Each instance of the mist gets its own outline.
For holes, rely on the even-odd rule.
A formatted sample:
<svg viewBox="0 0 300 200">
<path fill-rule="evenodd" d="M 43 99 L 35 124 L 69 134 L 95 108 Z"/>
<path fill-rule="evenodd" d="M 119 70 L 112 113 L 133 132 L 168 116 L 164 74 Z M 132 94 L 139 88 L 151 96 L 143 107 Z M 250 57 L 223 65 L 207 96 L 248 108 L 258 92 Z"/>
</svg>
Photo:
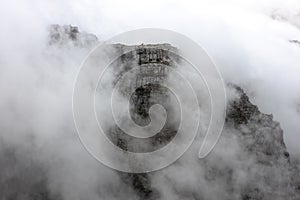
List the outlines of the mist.
<svg viewBox="0 0 300 200">
<path fill-rule="evenodd" d="M 21 166 L 34 166 L 28 176 L 35 177 L 35 168 L 42 170 L 41 177 L 46 176 L 46 184 L 53 195 L 58 195 L 65 199 L 138 199 L 133 190 L 125 183 L 120 180 L 118 173 L 101 165 L 88 154 L 82 146 L 76 134 L 72 113 L 72 93 L 75 80 L 81 63 L 91 49 L 77 47 L 70 44 L 59 47 L 49 45 L 49 24 L 71 24 L 79 27 L 80 31 L 95 34 L 101 42 L 117 34 L 134 29 L 152 27 L 172 30 L 184 34 L 200 44 L 208 53 L 220 70 L 225 82 L 241 86 L 249 96 L 252 102 L 258 105 L 261 111 L 273 115 L 275 120 L 279 122 L 284 132 L 284 138 L 289 152 L 297 158 L 300 154 L 300 66 L 300 45 L 289 40 L 300 40 L 300 2 L 296 0 L 256 1 L 214 1 L 208 2 L 178 1 L 149 1 L 141 3 L 140 1 L 45 1 L 13 1 L 3 2 L 0 8 L 0 97 L 0 125 L 1 129 L 0 140 L 0 151 L 11 148 L 15 157 L 16 169 L 6 176 L 1 177 L 2 183 L 11 176 L 19 176 Z M 200 184 L 206 185 L 210 190 L 201 189 L 204 196 L 209 196 L 218 191 L 224 190 L 226 183 L 222 183 L 216 188 L 209 185 L 214 183 L 201 183 L 196 177 L 204 177 L 204 171 L 197 160 L 193 159 L 194 153 L 189 153 L 180 162 L 163 171 L 164 178 L 153 174 L 153 185 L 160 187 L 165 199 L 176 199 L 176 188 L 185 185 L 188 191 Z M 229 156 L 236 157 L 241 148 L 237 144 L 228 149 Z M 187 183 L 181 179 L 180 168 L 184 171 L 191 181 Z M 220 143 L 220 149 L 226 148 L 226 140 Z M 237 181 L 243 182 L 242 174 L 239 174 Z M 164 183 L 169 180 L 173 182 L 172 187 Z M 212 197 L 219 198 L 222 192 L 218 192 Z M 198 144 L 188 152 L 196 151 Z M 224 161 L 222 165 L 232 165 Z M 8 164 L 4 168 L 9 168 Z"/>
</svg>

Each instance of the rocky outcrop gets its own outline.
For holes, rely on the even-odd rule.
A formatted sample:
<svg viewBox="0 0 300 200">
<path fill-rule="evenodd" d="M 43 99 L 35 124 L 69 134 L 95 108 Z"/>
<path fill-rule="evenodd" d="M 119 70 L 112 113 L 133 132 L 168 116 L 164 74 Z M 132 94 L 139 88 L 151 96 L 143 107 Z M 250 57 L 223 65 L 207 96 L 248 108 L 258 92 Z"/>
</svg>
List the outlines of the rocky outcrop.
<svg viewBox="0 0 300 200">
<path fill-rule="evenodd" d="M 240 96 L 238 100 L 235 100 L 229 104 L 228 109 L 226 120 L 227 126 L 231 126 L 233 124 L 236 129 L 240 131 L 243 141 L 249 140 L 246 144 L 247 151 L 267 156 L 261 159 L 266 161 L 268 157 L 274 159 L 272 160 L 277 160 L 281 158 L 287 159 L 289 161 L 290 157 L 285 145 L 283 138 L 283 131 L 280 127 L 279 123 L 273 120 L 273 116 L 266 114 L 260 112 L 257 106 L 252 104 L 246 94 L 240 87 L 236 86 L 229 86 L 234 88 L 239 95 Z"/>
<path fill-rule="evenodd" d="M 299 170 L 297 164 L 292 162 L 283 139 L 283 131 L 281 128 L 279 123 L 274 120 L 272 115 L 265 114 L 259 111 L 258 107 L 251 103 L 247 95 L 240 87 L 231 85 L 229 87 L 237 92 L 239 97 L 228 104 L 228 113 L 226 119 L 226 129 L 235 130 L 228 134 L 233 134 L 237 139 L 243 155 L 239 160 L 246 163 L 251 158 L 251 162 L 246 168 L 242 168 L 242 171 L 246 174 L 247 180 L 244 184 L 241 190 L 241 199 L 300 199 L 299 186 Z"/>
<path fill-rule="evenodd" d="M 227 89 L 236 94 L 236 98 L 228 102 L 226 121 L 223 133 L 219 142 L 211 155 L 204 159 L 187 162 L 184 157 L 175 163 L 173 168 L 168 168 L 158 172 L 137 174 L 118 173 L 121 180 L 132 188 L 140 199 L 203 199 L 212 200 L 216 199 L 231 200 L 235 199 L 248 200 L 280 200 L 284 199 L 295 200 L 300 199 L 300 163 L 289 155 L 283 139 L 283 132 L 279 123 L 274 120 L 272 115 L 262 113 L 257 106 L 252 103 L 244 90 L 236 85 L 229 84 Z M 138 75 L 144 78 L 136 78 L 133 82 L 139 84 L 139 81 L 148 81 L 147 85 L 142 83 L 132 97 L 132 112 L 137 122 L 143 123 L 148 120 L 148 109 L 161 94 L 164 99 L 164 89 L 159 86 L 159 81 L 156 77 L 164 74 L 164 66 L 172 63 L 172 56 L 168 56 L 164 49 L 173 47 L 166 45 L 144 45 L 134 46 L 114 45 L 118 52 L 130 47 L 133 51 L 120 57 L 118 62 L 123 64 L 123 68 L 117 69 L 116 77 L 128 70 L 133 63 L 144 69 Z M 0 162 L 1 166 L 0 179 L 0 199 L 61 199 L 52 195 L 47 186 L 47 177 L 42 164 L 34 160 L 27 162 L 26 154 L 18 154 L 11 149 L 2 147 L 0 153 Z M 79 32 L 78 27 L 53 25 L 50 27 L 49 42 L 50 47 L 70 46 L 76 48 L 90 48 L 97 43 L 98 39 L 94 35 Z M 149 145 L 138 150 L 145 148 L 159 147 L 172 139 L 177 128 L 168 127 L 163 133 L 149 140 Z M 125 137 L 117 127 L 112 127 L 111 132 L 111 141 L 124 150 L 134 150 L 130 139 Z M 171 176 L 179 174 L 177 178 Z M 163 100 L 159 102 L 165 103 Z"/>
<path fill-rule="evenodd" d="M 225 128 L 219 144 L 211 156 L 203 160 L 199 163 L 204 169 L 204 178 L 207 184 L 213 184 L 216 180 L 219 183 L 226 183 L 222 192 L 222 199 L 262 200 L 265 199 L 275 200 L 288 199 L 300 199 L 300 192 L 299 163 L 291 158 L 286 148 L 283 138 L 283 132 L 279 123 L 274 120 L 272 115 L 262 113 L 256 105 L 252 104 L 249 98 L 242 88 L 232 84 L 228 84 L 228 89 L 237 94 L 237 97 L 228 103 Z M 151 94 L 156 91 L 165 91 L 158 86 L 158 90 L 155 90 L 156 81 L 163 81 L 163 79 L 157 79 L 154 77 L 164 77 L 154 73 L 154 71 L 161 72 L 165 71 L 164 66 L 170 66 L 170 62 L 174 60 L 178 61 L 176 57 L 168 55 L 165 49 L 174 48 L 167 44 L 159 45 L 149 45 L 127 46 L 119 44 L 113 47 L 120 53 L 124 51 L 130 49 L 130 53 L 122 55 L 118 61 L 115 68 L 116 72 L 116 77 L 120 76 L 134 65 L 140 66 L 141 70 L 140 74 L 136 74 L 134 83 L 141 84 L 132 98 L 132 114 L 137 115 L 134 117 L 138 123 L 137 118 L 147 121 L 149 107 L 154 103 Z M 121 179 L 126 183 L 131 185 L 141 199 L 161 199 L 163 191 L 159 188 L 152 185 L 151 180 L 156 174 L 132 174 L 120 173 Z M 57 44 L 61 45 L 66 39 L 76 44 L 86 45 L 96 41 L 95 37 L 91 36 L 86 37 L 94 39 L 80 40 L 78 29 L 71 26 L 63 27 L 55 26 L 52 28 L 51 38 L 52 44 Z M 123 137 L 120 130 L 117 128 L 111 130 L 113 142 L 124 150 L 130 149 L 130 139 Z M 225 158 L 220 159 L 224 154 L 219 154 L 219 149 L 225 148 L 222 146 L 223 140 L 229 141 L 229 145 L 236 142 L 239 150 L 233 158 L 225 154 Z M 190 191 L 189 199 L 211 199 L 211 197 L 203 196 L 204 191 L 200 189 Z M 163 143 L 170 140 L 173 137 L 165 137 L 159 136 L 150 142 L 153 146 L 157 145 L 156 141 Z M 181 198 L 186 195 L 185 187 L 178 187 L 174 193 Z M 240 164 L 236 165 L 229 165 L 222 162 L 227 159 Z M 237 173 L 243 173 L 243 180 L 236 180 Z M 299 41 L 290 41 L 297 44 Z M 160 172 L 155 172 L 160 176 Z M 147 83 L 141 83 L 145 80 Z M 143 75 L 143 70 L 146 74 Z"/>
<path fill-rule="evenodd" d="M 56 25 L 51 25 L 49 28 L 49 44 L 52 45 L 57 45 L 62 46 L 70 44 L 78 47 L 85 48 L 89 48 L 94 45 L 98 40 L 98 39 L 95 35 L 82 32 L 79 31 L 78 27 L 69 25 L 59 26 L 61 25 L 54 24 Z"/>
<path fill-rule="evenodd" d="M 246 93 L 239 87 L 232 84 L 228 84 L 228 89 L 237 94 L 238 97 L 228 103 L 226 122 L 223 135 L 220 140 L 228 140 L 236 143 L 240 152 L 235 152 L 235 157 L 227 157 L 227 155 L 219 154 L 220 149 L 225 148 L 222 144 L 216 147 L 217 150 L 208 158 L 203 160 L 202 164 L 204 168 L 205 178 L 208 183 L 213 183 L 214 181 L 227 183 L 224 192 L 224 199 L 241 199 L 246 200 L 251 199 L 255 200 L 268 199 L 299 199 L 299 180 L 297 168 L 292 162 L 283 139 L 283 131 L 280 127 L 280 124 L 274 120 L 272 115 L 262 113 L 256 105 L 252 104 Z M 148 52 L 131 57 L 132 60 L 139 60 L 138 64 L 141 69 L 146 66 L 150 67 L 151 72 L 156 70 L 160 71 L 160 66 L 167 65 L 172 61 L 172 56 L 168 56 L 168 62 L 162 62 L 157 55 L 153 56 L 157 52 L 163 51 L 164 46 L 146 45 L 136 47 L 133 51 L 140 52 Z M 123 175 L 127 181 L 130 180 L 133 187 L 138 193 L 142 199 L 148 198 L 151 199 L 161 198 L 160 193 L 164 192 L 157 188 L 151 187 L 151 177 L 156 175 L 142 174 L 127 175 Z M 134 113 L 138 114 L 141 118 L 147 118 L 147 113 L 152 101 L 159 100 L 158 96 L 151 100 L 152 88 L 154 88 L 153 82 L 150 82 L 138 88 L 136 99 L 132 102 L 134 105 Z M 125 147 L 128 151 L 128 140 L 120 139 L 124 133 L 116 136 L 121 147 Z M 223 165 L 220 156 L 232 161 L 242 163 L 241 165 Z M 244 174 L 244 180 L 234 180 L 237 175 L 237 171 Z M 163 77 L 158 74 L 150 73 L 151 80 L 156 80 L 155 77 Z M 201 197 L 200 191 L 192 191 L 201 199 L 211 199 L 206 197 Z M 178 196 L 185 194 L 185 189 L 177 189 Z M 136 74 L 136 78 L 131 79 L 133 83 L 138 82 L 140 74 Z M 164 144 L 170 139 L 170 137 L 165 138 L 159 137 Z M 125 65 L 128 60 L 124 59 L 122 61 Z M 150 75 L 142 76 L 147 79 Z M 160 65 L 153 65 L 153 63 L 160 63 Z M 162 172 L 155 172 L 157 175 Z M 150 63 L 150 58 L 154 58 Z M 151 195 L 155 193 L 155 197 Z M 166 134 L 163 131 L 162 135 Z"/>
</svg>

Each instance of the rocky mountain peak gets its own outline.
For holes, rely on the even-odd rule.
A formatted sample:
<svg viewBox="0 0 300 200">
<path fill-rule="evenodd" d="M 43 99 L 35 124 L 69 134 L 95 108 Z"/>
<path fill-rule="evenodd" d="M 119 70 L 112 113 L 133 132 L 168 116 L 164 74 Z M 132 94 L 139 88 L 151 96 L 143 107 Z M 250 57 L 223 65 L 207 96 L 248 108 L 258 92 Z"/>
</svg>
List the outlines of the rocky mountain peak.
<svg viewBox="0 0 300 200">
<path fill-rule="evenodd" d="M 116 172 L 107 175 L 101 174 L 104 178 L 97 178 L 98 174 L 93 174 L 91 180 L 83 179 L 90 173 L 84 168 L 95 169 L 92 162 L 85 165 L 71 166 L 76 169 L 69 174 L 70 169 L 65 160 L 59 160 L 56 154 L 45 154 L 52 158 L 54 169 L 63 168 L 61 175 L 65 173 L 70 175 L 64 177 L 69 178 L 81 173 L 79 179 L 72 179 L 59 182 L 54 178 L 61 178 L 48 172 L 54 172 L 46 165 L 51 163 L 43 157 L 39 159 L 40 148 L 45 151 L 40 145 L 38 150 L 33 148 L 29 154 L 20 147 L 6 145 L 0 140 L 1 147 L 0 156 L 1 169 L 0 174 L 0 199 L 40 199 L 44 200 L 65 199 L 62 190 L 73 198 L 72 194 L 76 188 L 72 180 L 85 180 L 81 183 L 88 184 L 92 181 L 93 188 L 80 185 L 80 193 L 85 193 L 85 189 L 94 192 L 91 199 L 121 199 L 125 197 L 132 199 L 157 199 L 213 200 L 217 199 L 228 200 L 300 200 L 300 163 L 288 153 L 283 137 L 284 133 L 279 123 L 274 120 L 272 114 L 261 113 L 259 106 L 254 105 L 245 91 L 239 86 L 232 84 L 227 84 L 227 90 L 237 95 L 228 102 L 226 121 L 223 132 L 219 141 L 210 155 L 204 159 L 200 160 L 187 153 L 169 167 L 156 172 L 135 174 Z M 117 64 L 123 63 L 124 68 L 118 68 L 116 74 L 120 75 L 133 64 L 147 68 L 146 70 L 164 72 L 163 65 L 169 65 L 172 61 L 172 56 L 167 55 L 162 48 L 174 48 L 167 44 L 160 44 L 129 46 L 118 44 L 113 47 L 120 53 L 126 49 L 132 49 L 131 53 L 121 56 Z M 79 31 L 78 27 L 69 25 L 61 26 L 52 24 L 49 28 L 49 46 L 72 48 L 76 50 L 83 48 L 91 49 L 98 42 L 98 38 L 94 35 Z M 146 120 L 148 116 L 146 111 L 153 102 L 151 91 L 165 91 L 156 84 L 150 83 L 138 90 L 132 100 L 134 112 L 142 117 L 140 121 Z M 135 142 L 121 135 L 121 131 L 114 127 L 111 131 L 113 143 L 125 150 L 134 150 L 135 145 L 130 146 L 130 142 Z M 139 150 L 144 149 L 148 150 L 171 139 L 174 133 L 170 132 L 166 134 L 162 134 L 149 140 L 150 147 L 141 146 Z M 74 147 L 67 147 L 65 152 L 58 152 L 69 156 L 81 152 Z M 156 75 L 151 72 L 147 79 L 154 80 Z M 65 130 L 71 133 L 69 137 L 73 137 L 73 127 Z M 67 183 L 72 187 L 68 187 L 56 183 Z M 67 142 L 61 144 L 80 144 L 77 140 L 76 143 Z M 63 55 L 71 57 L 62 59 L 73 59 L 72 55 Z M 77 154 L 68 161 L 73 159 L 77 161 Z M 79 199 L 88 199 L 84 195 Z M 112 183 L 110 179 L 118 180 Z M 80 154 L 80 156 L 87 156 L 87 154 Z M 125 193 L 118 194 L 119 190 Z M 105 189 L 106 195 L 102 194 Z"/>
<path fill-rule="evenodd" d="M 63 26 L 56 24 L 54 24 L 49 27 L 49 44 L 52 45 L 57 45 L 61 46 L 66 45 L 72 45 L 83 48 L 84 47 L 91 47 L 91 46 L 96 44 L 98 40 L 97 36 L 83 32 L 80 32 L 78 27 L 77 26 L 67 25 L 63 25 Z"/>
</svg>

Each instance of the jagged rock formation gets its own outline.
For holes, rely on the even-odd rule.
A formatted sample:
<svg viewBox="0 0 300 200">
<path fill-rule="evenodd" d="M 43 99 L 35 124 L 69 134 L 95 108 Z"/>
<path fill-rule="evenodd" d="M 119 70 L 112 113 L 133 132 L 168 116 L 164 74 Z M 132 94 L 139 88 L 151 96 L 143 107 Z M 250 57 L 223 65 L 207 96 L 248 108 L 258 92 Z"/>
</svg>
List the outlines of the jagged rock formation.
<svg viewBox="0 0 300 200">
<path fill-rule="evenodd" d="M 168 113 L 174 115 L 178 110 L 174 109 L 168 103 L 172 97 L 168 89 L 161 85 L 167 78 L 168 74 L 168 67 L 175 67 L 174 61 L 169 60 L 173 55 L 166 49 L 174 48 L 166 44 L 161 44 L 159 45 L 146 45 L 132 46 L 116 45 L 115 48 L 123 50 L 120 52 L 122 56 L 114 62 L 111 66 L 114 69 L 116 82 L 124 73 L 137 67 L 138 70 L 133 71 L 130 79 L 123 80 L 122 85 L 124 86 L 118 90 L 130 101 L 130 113 L 133 120 L 139 125 L 144 126 L 150 123 L 149 112 L 149 108 L 156 103 L 164 106 Z M 164 146 L 167 143 L 174 137 L 177 131 L 178 125 L 171 124 L 169 119 L 161 131 L 154 136 L 144 139 L 134 138 L 124 133 L 121 129 L 116 126 L 112 128 L 108 135 L 112 142 L 125 150 L 133 152 L 146 152 L 153 151 Z M 135 91 L 132 95 L 128 93 L 133 90 Z M 129 52 L 125 54 L 122 53 L 129 50 Z"/>
<path fill-rule="evenodd" d="M 157 103 L 163 105 L 167 112 L 175 115 L 175 111 L 168 103 L 170 100 L 170 94 L 167 88 L 163 87 L 161 84 L 167 79 L 168 73 L 168 67 L 173 67 L 177 66 L 178 58 L 168 50 L 176 51 L 176 49 L 168 44 L 160 44 L 156 45 L 146 45 L 130 46 L 118 45 L 114 46 L 124 52 L 120 52 L 122 56 L 117 60 L 112 65 L 116 73 L 115 74 L 116 79 L 122 76 L 125 72 L 138 67 L 138 69 L 132 76 L 130 80 L 126 80 L 122 85 L 125 87 L 119 88 L 120 92 L 130 100 L 130 111 L 132 119 L 138 124 L 143 126 L 148 124 L 150 120 L 148 113 L 151 106 Z M 161 131 L 154 136 L 146 139 L 140 139 L 129 136 L 116 126 L 111 129 L 108 136 L 114 144 L 126 151 L 139 152 L 146 152 L 153 151 L 162 147 L 172 140 L 176 134 L 178 125 L 171 124 L 168 120 Z M 120 175 L 125 182 L 131 184 L 134 189 L 141 198 L 142 199 L 153 199 L 158 197 L 158 193 L 156 189 L 151 186 L 151 180 L 148 174 L 143 173 L 139 174 L 128 174 L 120 173 Z M 131 90 L 128 88 L 134 88 L 135 91 L 132 95 L 128 96 L 127 91 Z M 129 51 L 128 53 L 122 53 Z"/>
<path fill-rule="evenodd" d="M 283 138 L 283 132 L 278 122 L 274 121 L 272 115 L 261 113 L 258 107 L 252 104 L 247 95 L 240 87 L 233 85 L 228 85 L 228 90 L 234 91 L 239 96 L 228 103 L 228 110 L 224 132 L 219 143 L 211 155 L 204 160 L 196 161 L 197 165 L 192 168 L 186 163 L 180 159 L 174 165 L 180 165 L 179 169 L 187 174 L 192 174 L 202 181 L 193 182 L 194 186 L 181 184 L 180 180 L 187 177 L 174 178 L 168 175 L 168 169 L 148 174 L 136 174 L 118 173 L 122 181 L 131 186 L 140 199 L 203 199 L 212 200 L 217 199 L 230 200 L 234 199 L 249 200 L 280 200 L 284 199 L 295 200 L 300 199 L 300 163 L 292 158 L 287 151 Z M 138 123 L 148 123 L 148 108 L 157 101 L 163 104 L 168 97 L 164 88 L 159 86 L 160 81 L 164 81 L 166 67 L 177 58 L 168 55 L 164 49 L 173 47 L 165 45 L 149 45 L 133 46 L 115 45 L 115 49 L 121 52 L 130 47 L 132 52 L 123 55 L 116 62 L 116 77 L 120 76 L 133 65 L 140 66 L 141 71 L 137 73 L 134 83 L 137 90 L 131 98 L 131 110 L 133 118 Z M 1 168 L 0 175 L 0 199 L 40 199 L 47 200 L 61 198 L 57 196 L 53 196 L 47 186 L 47 178 L 42 164 L 33 160 L 28 163 L 26 159 L 21 159 L 24 155 L 20 155 L 8 148 L 1 148 L 0 155 Z M 78 32 L 78 27 L 53 25 L 50 29 L 49 45 L 53 47 L 59 47 L 70 44 L 75 47 L 91 48 L 97 41 L 97 36 Z M 149 148 L 159 148 L 170 140 L 176 131 L 176 127 L 167 127 L 161 134 L 149 140 L 149 146 L 133 149 L 138 142 L 127 138 L 117 127 L 113 127 L 110 132 L 112 141 L 122 149 L 131 151 L 142 150 L 149 150 Z M 168 184 L 173 196 L 166 198 L 164 189 L 153 184 L 153 180 L 158 177 L 165 182 L 160 185 Z M 228 155 L 224 148 L 236 148 L 233 155 Z M 123 63 L 122 68 L 117 69 L 120 63 Z M 203 176 L 198 175 L 198 171 L 202 171 Z M 209 186 L 199 185 L 204 182 Z M 210 187 L 213 188 L 210 193 L 208 191 Z M 12 174 L 10 170 L 14 170 Z"/>
<path fill-rule="evenodd" d="M 253 141 L 246 146 L 249 152 L 257 152 L 263 154 L 263 155 L 272 157 L 272 159 L 277 160 L 282 157 L 286 158 L 289 162 L 289 154 L 286 149 L 283 139 L 283 131 L 280 127 L 279 123 L 274 121 L 272 115 L 264 114 L 259 111 L 257 106 L 253 105 L 244 91 L 239 87 L 235 86 L 236 91 L 239 93 L 241 99 L 233 101 L 229 106 L 226 120 L 228 124 L 233 123 L 236 129 L 240 130 L 243 136 L 247 137 L 251 136 Z"/>
<path fill-rule="evenodd" d="M 246 154 L 246 157 L 240 160 L 245 161 L 252 158 L 253 162 L 249 167 L 256 168 L 256 170 L 248 169 L 244 169 L 247 175 L 248 180 L 243 188 L 241 195 L 242 199 L 296 199 L 300 198 L 299 187 L 299 172 L 296 165 L 292 164 L 283 139 L 283 131 L 280 127 L 279 123 L 273 120 L 273 116 L 266 114 L 260 112 L 257 106 L 253 105 L 244 91 L 240 87 L 231 85 L 232 88 L 238 93 L 239 97 L 228 105 L 228 113 L 226 119 L 226 128 L 235 129 L 234 134 L 243 150 Z"/>
<path fill-rule="evenodd" d="M 58 45 L 62 46 L 63 45 L 70 44 L 83 48 L 88 48 L 95 44 L 98 40 L 98 39 L 95 35 L 86 33 L 79 32 L 79 31 L 78 27 L 69 25 L 59 26 L 61 25 L 54 24 L 56 25 L 51 25 L 49 28 L 49 44 L 52 45 Z"/>
<path fill-rule="evenodd" d="M 265 114 L 260 112 L 257 106 L 252 104 L 246 94 L 240 87 L 229 84 L 228 86 L 229 90 L 233 90 L 239 97 L 228 104 L 228 112 L 226 117 L 225 132 L 227 132 L 223 137 L 238 141 L 241 153 L 237 153 L 236 161 L 247 163 L 248 158 L 252 160 L 251 164 L 245 164 L 239 167 L 235 166 L 220 167 L 221 161 L 217 161 L 220 155 L 214 154 L 209 158 L 203 161 L 206 175 L 206 181 L 211 182 L 217 180 L 221 180 L 228 183 L 227 188 L 224 193 L 224 199 L 241 199 L 245 200 L 252 199 L 299 199 L 299 179 L 297 169 L 290 163 L 290 157 L 283 140 L 283 132 L 278 122 L 274 121 L 272 115 Z M 149 79 L 149 75 L 143 76 L 147 80 L 144 85 L 140 83 L 140 76 L 144 74 L 136 74 L 136 80 L 132 82 L 140 84 L 137 90 L 137 95 L 133 100 L 134 113 L 139 115 L 142 119 L 147 118 L 147 113 L 151 105 L 149 102 L 155 100 L 163 101 L 157 96 L 151 99 L 152 90 L 156 87 L 154 83 L 160 84 L 156 81 L 155 77 L 161 78 L 160 73 L 150 73 L 153 78 Z M 138 57 L 134 56 L 128 57 L 132 60 L 139 60 L 140 69 L 143 73 L 145 65 L 151 72 L 155 71 L 160 72 L 163 65 L 169 65 L 172 60 L 172 56 L 167 56 L 168 61 L 164 61 L 157 53 L 163 51 L 164 46 L 146 45 L 138 46 L 133 50 L 137 52 Z M 127 179 L 132 180 L 132 186 L 144 200 L 146 198 L 152 199 L 159 198 L 159 188 L 153 188 L 151 185 L 151 175 L 143 174 L 136 174 L 132 175 L 124 176 Z M 122 134 L 113 136 L 117 138 L 119 146 L 128 150 L 128 140 L 123 138 Z M 234 180 L 236 169 L 246 174 L 245 180 L 239 183 Z M 166 138 L 158 137 L 163 141 L 170 138 Z M 128 60 L 124 59 L 122 61 L 125 65 Z M 195 199 L 199 199 L 205 198 L 201 196 Z M 153 65 L 153 63 L 158 63 L 161 65 Z M 161 93 L 167 92 L 159 89 Z M 156 195 L 151 195 L 154 190 Z M 199 196 L 195 190 L 196 196 Z M 185 191 L 177 191 L 180 193 Z"/>
</svg>

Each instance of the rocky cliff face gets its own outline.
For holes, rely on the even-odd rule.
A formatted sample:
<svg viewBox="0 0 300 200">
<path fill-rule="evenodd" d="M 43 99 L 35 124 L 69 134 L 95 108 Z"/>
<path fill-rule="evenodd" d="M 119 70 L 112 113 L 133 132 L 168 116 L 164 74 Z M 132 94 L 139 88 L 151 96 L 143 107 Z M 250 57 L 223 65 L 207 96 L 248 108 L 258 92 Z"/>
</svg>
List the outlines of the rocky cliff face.
<svg viewBox="0 0 300 200">
<path fill-rule="evenodd" d="M 290 157 L 283 140 L 283 132 L 278 122 L 274 121 L 272 115 L 262 113 L 256 105 L 252 104 L 247 95 L 239 86 L 228 84 L 227 89 L 234 96 L 228 103 L 226 122 L 223 133 L 217 146 L 207 158 L 199 160 L 195 157 L 194 153 L 188 152 L 171 166 L 167 168 L 153 173 L 139 174 L 117 173 L 121 181 L 130 187 L 137 194 L 131 199 L 203 199 L 212 200 L 219 199 L 230 200 L 234 199 L 251 200 L 279 200 L 286 199 L 295 200 L 300 199 L 300 176 L 299 163 Z M 47 177 L 43 171 L 44 165 L 33 160 L 29 164 L 22 159 L 23 155 L 7 147 L 0 153 L 0 161 L 2 168 L 0 175 L 0 199 L 60 199 L 61 195 L 53 194 L 47 187 Z M 96 36 L 79 32 L 78 28 L 70 26 L 61 26 L 55 25 L 50 28 L 49 45 L 55 48 L 59 48 L 64 45 L 89 48 L 98 41 Z M 149 83 L 149 88 L 140 88 L 133 100 L 133 112 L 139 116 L 141 121 L 147 119 L 147 111 L 153 99 L 150 98 L 151 90 L 156 87 L 153 83 Z M 170 62 L 165 57 L 160 45 L 136 47 L 137 53 L 146 51 L 159 52 L 152 58 L 154 63 L 161 63 L 158 65 L 151 65 L 154 70 Z M 121 137 L 119 132 L 116 128 L 111 130 L 116 144 L 126 150 L 130 147 L 128 139 Z M 157 146 L 161 142 L 170 140 L 172 132 L 169 137 L 161 137 L 155 138 L 149 142 Z M 149 57 L 140 57 L 139 65 L 150 63 Z M 126 58 L 121 58 L 120 62 L 127 60 L 134 54 Z M 35 173 L 38 178 L 25 175 Z M 122 44 L 115 48 L 125 48 Z M 114 199 L 115 195 L 113 193 L 110 198 Z M 142 98 L 144 105 L 140 104 Z M 11 173 L 12 167 L 15 172 Z M 164 91 L 160 89 L 153 91 Z"/>
<path fill-rule="evenodd" d="M 225 128 L 219 145 L 217 145 L 215 152 L 208 158 L 203 160 L 202 164 L 205 181 L 210 184 L 214 182 L 222 182 L 227 183 L 224 190 L 222 199 L 299 199 L 299 186 L 297 168 L 292 164 L 283 139 L 283 131 L 280 127 L 279 123 L 273 120 L 273 116 L 266 114 L 260 112 L 259 108 L 251 103 L 248 96 L 240 87 L 228 83 L 227 89 L 232 93 L 235 93 L 236 97 L 228 103 Z M 171 64 L 176 57 L 163 52 L 171 46 L 162 45 L 143 45 L 132 47 L 134 56 L 122 60 L 117 66 L 126 65 L 127 61 L 131 64 L 127 68 L 133 67 L 132 61 L 137 61 L 142 73 L 145 67 L 152 73 L 141 74 L 137 73 L 131 81 L 134 83 L 144 82 L 144 86 L 135 86 L 140 93 L 132 104 L 136 108 L 134 113 L 141 118 L 147 118 L 147 113 L 151 103 L 156 101 L 163 104 L 160 97 L 155 96 L 151 97 L 154 92 L 155 84 L 162 82 L 166 75 L 163 76 L 159 73 L 154 73 L 155 70 L 159 71 L 166 66 L 171 66 L 176 67 L 178 61 Z M 151 174 L 135 174 L 123 177 L 130 180 L 133 187 L 142 198 L 148 198 L 152 199 L 161 198 L 160 194 L 164 192 L 160 188 L 156 188 L 151 185 L 151 181 L 152 177 L 159 176 L 162 172 L 158 172 Z M 172 139 L 172 134 L 163 129 L 161 135 L 167 135 L 170 137 L 165 137 L 159 136 L 150 142 L 154 147 L 157 143 L 158 138 L 164 144 Z M 233 157 L 219 152 L 226 148 L 224 145 L 225 140 L 228 146 L 235 142 L 236 144 L 231 147 L 235 150 Z M 128 141 L 133 141 L 129 139 L 124 140 L 122 136 L 127 134 L 121 133 L 117 137 L 122 147 L 128 147 Z M 222 165 L 222 158 L 234 162 L 240 163 L 235 165 Z M 209 196 L 203 197 L 197 190 L 192 192 L 201 199 L 215 199 Z M 179 198 L 183 198 L 180 193 L 185 193 L 185 189 L 179 188 L 177 190 Z M 244 177 L 237 178 L 241 172 Z M 162 88 L 160 93 L 167 93 Z M 163 78 L 157 81 L 154 77 Z M 178 180 L 174 180 L 174 183 L 169 183 L 175 185 Z M 171 126 L 166 130 L 172 130 Z M 184 170 L 189 170 L 187 166 Z M 183 162 L 179 159 L 178 163 Z M 162 70 L 167 73 L 166 69 Z M 167 96 L 162 97 L 167 99 Z M 175 133 L 176 128 L 173 129 Z M 191 170 L 197 170 L 197 168 Z"/>
<path fill-rule="evenodd" d="M 229 87 L 236 91 L 238 95 L 238 98 L 229 103 L 225 129 L 234 130 L 228 133 L 234 135 L 244 155 L 237 160 L 247 163 L 251 158 L 251 162 L 240 169 L 245 173 L 245 181 L 241 186 L 240 199 L 300 199 L 299 182 L 299 174 L 298 167 L 293 163 L 287 150 L 283 138 L 283 131 L 280 127 L 279 123 L 273 120 L 273 116 L 260 112 L 257 106 L 253 105 L 250 101 L 247 95 L 240 87 L 230 85 Z"/>
</svg>

